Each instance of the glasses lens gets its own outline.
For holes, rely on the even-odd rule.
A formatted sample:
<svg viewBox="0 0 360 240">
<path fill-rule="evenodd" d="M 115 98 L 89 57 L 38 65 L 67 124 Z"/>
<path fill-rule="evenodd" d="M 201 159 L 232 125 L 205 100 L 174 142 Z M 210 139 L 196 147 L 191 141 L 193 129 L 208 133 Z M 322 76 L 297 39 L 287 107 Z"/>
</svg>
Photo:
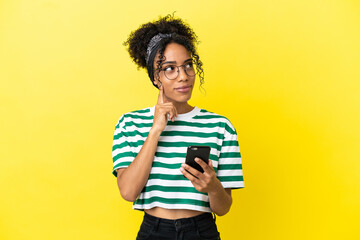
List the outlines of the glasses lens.
<svg viewBox="0 0 360 240">
<path fill-rule="evenodd" d="M 168 66 L 163 69 L 165 75 L 168 79 L 172 80 L 176 78 L 177 78 L 178 74 L 177 67 L 175 66 Z"/>
<path fill-rule="evenodd" d="M 162 69 L 166 77 L 170 80 L 176 79 L 178 76 L 180 69 L 176 66 L 169 65 Z M 189 64 L 182 65 L 186 74 L 191 77 L 195 76 L 196 74 L 196 70 L 194 67 L 193 63 L 187 63 Z"/>
<path fill-rule="evenodd" d="M 185 65 L 185 68 L 184 66 L 185 71 L 188 76 L 193 77 L 196 73 L 196 71 L 192 63 L 188 63 L 190 64 Z"/>
</svg>

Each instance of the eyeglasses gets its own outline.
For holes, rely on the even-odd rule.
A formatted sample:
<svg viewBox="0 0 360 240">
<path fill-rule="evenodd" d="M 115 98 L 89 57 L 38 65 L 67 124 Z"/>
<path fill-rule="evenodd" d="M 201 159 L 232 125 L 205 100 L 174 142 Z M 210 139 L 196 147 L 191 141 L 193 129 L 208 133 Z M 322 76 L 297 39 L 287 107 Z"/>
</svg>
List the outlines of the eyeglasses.
<svg viewBox="0 0 360 240">
<path fill-rule="evenodd" d="M 173 80 L 177 78 L 179 74 L 180 70 L 180 69 L 178 68 L 183 67 L 185 72 L 187 75 L 187 76 L 191 77 L 195 76 L 196 72 L 196 71 L 193 65 L 193 62 L 188 62 L 188 63 L 181 65 L 178 66 L 174 65 L 168 65 L 162 69 L 158 70 L 161 71 L 163 71 L 165 75 L 169 80 Z"/>
</svg>

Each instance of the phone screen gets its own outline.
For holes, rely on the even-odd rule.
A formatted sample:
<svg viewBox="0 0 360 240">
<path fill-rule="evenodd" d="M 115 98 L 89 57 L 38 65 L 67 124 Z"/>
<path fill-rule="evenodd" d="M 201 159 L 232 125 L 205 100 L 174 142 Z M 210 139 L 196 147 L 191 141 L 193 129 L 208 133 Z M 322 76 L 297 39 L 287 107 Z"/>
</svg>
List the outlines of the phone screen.
<svg viewBox="0 0 360 240">
<path fill-rule="evenodd" d="M 189 146 L 187 149 L 187 151 L 185 163 L 196 169 L 202 173 L 204 172 L 204 171 L 201 166 L 197 163 L 195 162 L 195 158 L 198 157 L 203 160 L 207 165 L 209 161 L 210 151 L 211 148 L 208 146 Z"/>
</svg>

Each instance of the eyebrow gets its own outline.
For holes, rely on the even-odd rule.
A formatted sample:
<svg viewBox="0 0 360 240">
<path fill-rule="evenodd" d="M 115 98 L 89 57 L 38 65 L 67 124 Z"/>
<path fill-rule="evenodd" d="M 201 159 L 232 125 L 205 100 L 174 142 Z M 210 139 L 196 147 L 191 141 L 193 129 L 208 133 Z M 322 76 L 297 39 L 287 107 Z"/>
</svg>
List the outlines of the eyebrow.
<svg viewBox="0 0 360 240">
<path fill-rule="evenodd" d="M 162 64 L 166 64 L 171 63 L 176 64 L 176 61 L 167 61 Z M 184 63 L 190 61 L 192 61 L 192 58 L 190 58 L 186 60 L 185 59 Z"/>
</svg>

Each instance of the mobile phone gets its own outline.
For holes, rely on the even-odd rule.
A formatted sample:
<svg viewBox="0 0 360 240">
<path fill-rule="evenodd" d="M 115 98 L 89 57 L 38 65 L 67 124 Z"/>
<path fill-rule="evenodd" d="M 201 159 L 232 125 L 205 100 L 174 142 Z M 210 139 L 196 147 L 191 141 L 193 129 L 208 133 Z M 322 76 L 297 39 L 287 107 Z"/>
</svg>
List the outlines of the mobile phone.
<svg viewBox="0 0 360 240">
<path fill-rule="evenodd" d="M 210 152 L 211 148 L 208 146 L 188 146 L 187 151 L 185 163 L 196 169 L 200 172 L 203 173 L 204 171 L 200 165 L 199 164 L 195 162 L 195 158 L 198 157 L 203 160 L 207 165 L 209 161 Z"/>
</svg>

